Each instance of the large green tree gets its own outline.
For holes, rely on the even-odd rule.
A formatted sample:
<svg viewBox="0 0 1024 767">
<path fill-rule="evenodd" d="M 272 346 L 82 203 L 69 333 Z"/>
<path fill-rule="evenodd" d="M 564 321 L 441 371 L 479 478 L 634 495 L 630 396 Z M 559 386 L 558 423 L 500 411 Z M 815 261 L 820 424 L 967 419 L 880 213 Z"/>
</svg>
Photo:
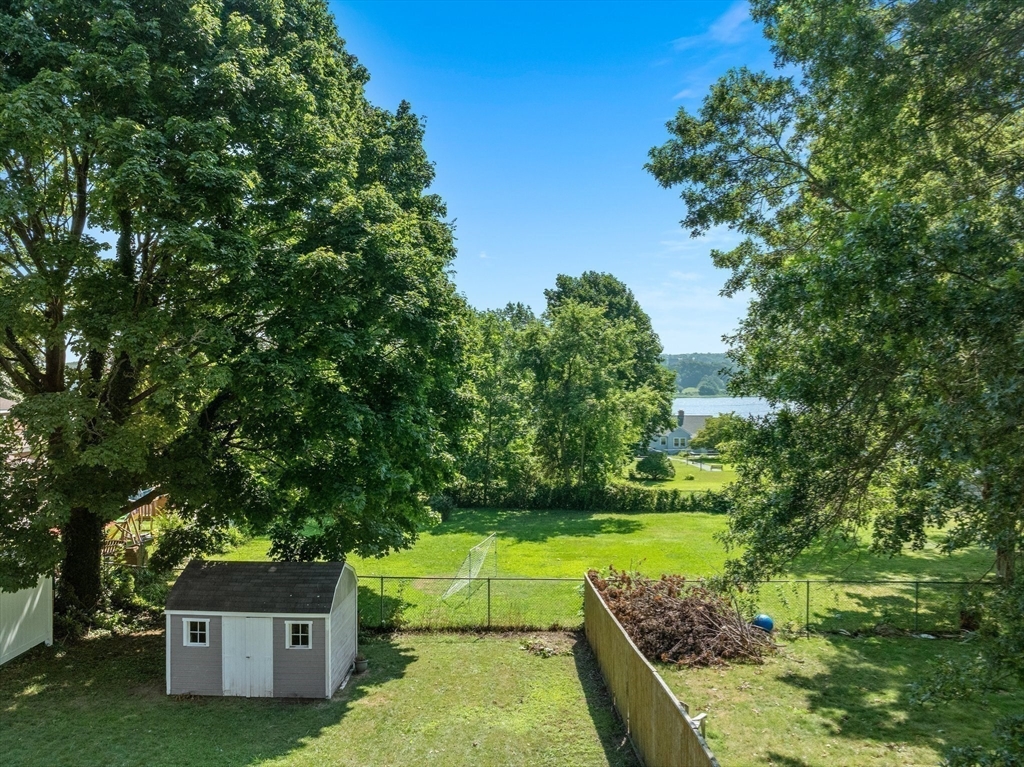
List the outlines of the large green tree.
<svg viewBox="0 0 1024 767">
<path fill-rule="evenodd" d="M 645 430 L 663 406 L 662 392 L 651 385 L 630 383 L 635 359 L 637 332 L 632 320 L 613 320 L 608 318 L 603 307 L 568 300 L 544 314 L 544 321 L 527 327 L 523 344 L 523 358 L 532 376 L 530 396 L 536 425 L 535 446 L 548 482 L 563 486 L 602 486 L 625 466 Z"/>
<path fill-rule="evenodd" d="M 1021 232 L 1024 219 L 1024 7 L 1004 0 L 955 1 L 761 0 L 751 6 L 790 77 L 735 70 L 715 84 L 695 115 L 682 109 L 670 126 L 671 140 L 652 151 L 649 167 L 663 185 L 680 187 L 687 210 L 683 225 L 696 235 L 723 224 L 746 236 L 733 251 L 713 253 L 716 263 L 732 270 L 728 291 L 751 290 L 751 309 L 732 341 L 740 371 L 731 382 L 734 393 L 764 396 L 781 406 L 774 415 L 749 425 L 735 452 L 742 479 L 735 486 L 731 539 L 746 548 L 738 563 L 741 574 L 757 579 L 781 570 L 803 547 L 842 528 L 872 526 L 876 548 L 896 554 L 904 545 L 923 546 L 927 526 L 946 526 L 950 548 L 979 543 L 993 547 L 997 574 L 1012 592 L 1024 531 L 1024 278 Z"/>
<path fill-rule="evenodd" d="M 531 310 L 521 304 L 510 304 L 502 310 L 488 310 L 474 313 L 467 339 L 466 355 L 472 378 L 473 416 L 465 436 L 457 490 L 460 501 L 470 501 L 487 505 L 531 489 L 537 478 L 534 444 L 535 425 L 530 401 L 531 379 L 523 363 L 523 344 L 528 326 L 537 322 Z"/>
<path fill-rule="evenodd" d="M 430 513 L 422 500 L 452 473 L 451 443 L 463 416 L 460 349 L 464 310 L 444 272 L 454 253 L 442 201 L 424 192 L 433 175 L 421 145 L 422 125 L 404 104 L 393 114 L 369 105 L 362 93 L 367 74 L 345 50 L 323 1 L 24 0 L 0 6 L 0 147 L 0 392 L 19 401 L 0 429 L 7 460 L 0 484 L 0 587 L 21 587 L 59 564 L 61 605 L 90 610 L 99 596 L 100 532 L 134 490 L 157 485 L 169 492 L 177 512 L 201 527 L 242 520 L 273 527 L 276 555 L 289 558 L 343 557 L 347 551 L 377 553 L 409 544 Z"/>
<path fill-rule="evenodd" d="M 650 420 L 643 428 L 637 447 L 644 448 L 653 436 L 672 425 L 671 405 L 674 392 L 674 374 L 667 371 L 662 362 L 663 348 L 660 339 L 653 329 L 650 319 L 628 287 L 611 274 L 592 271 L 586 271 L 579 277 L 561 274 L 556 277 L 555 287 L 544 291 L 549 312 L 555 312 L 564 304 L 570 301 L 600 308 L 608 320 L 632 323 L 633 364 L 620 368 L 623 384 L 629 388 L 648 387 L 660 395 L 660 406 L 652 411 Z"/>
</svg>

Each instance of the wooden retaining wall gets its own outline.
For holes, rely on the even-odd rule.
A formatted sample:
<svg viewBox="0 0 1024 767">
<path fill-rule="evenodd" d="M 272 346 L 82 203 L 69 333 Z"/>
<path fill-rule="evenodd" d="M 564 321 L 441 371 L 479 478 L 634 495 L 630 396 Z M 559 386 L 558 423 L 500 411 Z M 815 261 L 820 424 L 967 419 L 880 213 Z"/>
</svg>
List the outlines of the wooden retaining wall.
<svg viewBox="0 0 1024 767">
<path fill-rule="evenodd" d="M 677 698 L 654 668 L 636 647 L 607 606 L 589 579 L 585 577 L 584 606 L 584 622 L 587 639 L 594 652 L 617 711 L 625 723 L 634 746 L 646 767 L 719 767 L 718 763 Z"/>
</svg>

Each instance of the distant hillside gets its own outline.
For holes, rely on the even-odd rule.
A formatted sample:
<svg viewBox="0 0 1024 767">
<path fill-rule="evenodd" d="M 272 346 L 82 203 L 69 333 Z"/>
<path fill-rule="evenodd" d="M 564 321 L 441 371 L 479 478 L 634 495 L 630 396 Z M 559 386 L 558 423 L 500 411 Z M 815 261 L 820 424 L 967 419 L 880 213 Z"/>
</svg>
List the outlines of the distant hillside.
<svg viewBox="0 0 1024 767">
<path fill-rule="evenodd" d="M 729 375 L 719 373 L 724 369 L 731 369 L 735 364 L 723 353 L 694 353 L 690 354 L 662 354 L 662 365 L 676 373 L 676 392 L 687 394 L 700 394 L 707 395 L 724 394 Z"/>
</svg>

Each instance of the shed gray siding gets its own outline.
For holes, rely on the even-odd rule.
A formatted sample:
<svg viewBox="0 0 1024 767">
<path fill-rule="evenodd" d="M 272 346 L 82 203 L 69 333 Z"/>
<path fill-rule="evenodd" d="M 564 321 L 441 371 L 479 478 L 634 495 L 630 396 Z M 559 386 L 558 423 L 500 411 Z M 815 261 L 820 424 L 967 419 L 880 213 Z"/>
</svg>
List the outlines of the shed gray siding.
<svg viewBox="0 0 1024 767">
<path fill-rule="evenodd" d="M 351 667 L 357 651 L 358 619 L 358 584 L 356 574 L 347 564 L 340 578 L 330 618 L 331 622 L 331 693 L 337 690 Z"/>
<path fill-rule="evenodd" d="M 216 616 L 193 615 L 192 619 L 209 620 L 209 647 L 191 647 L 183 645 L 183 619 L 189 619 L 189 614 L 168 614 L 169 687 L 169 694 L 223 695 L 222 674 L 222 633 L 221 618 Z"/>
<path fill-rule="evenodd" d="M 327 657 L 326 636 L 325 618 L 302 619 L 312 622 L 312 647 L 308 649 L 286 649 L 285 623 L 288 618 L 273 617 L 273 687 L 274 697 L 324 698 L 326 691 L 326 661 Z"/>
</svg>

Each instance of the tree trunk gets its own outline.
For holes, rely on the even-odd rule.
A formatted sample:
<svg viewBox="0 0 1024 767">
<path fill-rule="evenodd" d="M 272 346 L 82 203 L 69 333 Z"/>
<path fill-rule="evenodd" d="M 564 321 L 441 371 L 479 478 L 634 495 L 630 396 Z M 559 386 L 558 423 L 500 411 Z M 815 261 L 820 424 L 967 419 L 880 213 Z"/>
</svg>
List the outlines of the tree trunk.
<svg viewBox="0 0 1024 767">
<path fill-rule="evenodd" d="M 1004 584 L 1009 585 L 1014 581 L 1017 555 L 1016 547 L 1010 542 L 998 541 L 996 548 L 996 574 L 998 579 Z"/>
<path fill-rule="evenodd" d="M 101 593 L 101 551 L 103 523 L 100 517 L 86 508 L 72 508 L 70 517 L 62 532 L 62 540 L 65 550 L 58 587 L 58 610 L 64 614 L 72 610 L 79 610 L 89 614 L 93 613 L 99 605 Z"/>
</svg>

